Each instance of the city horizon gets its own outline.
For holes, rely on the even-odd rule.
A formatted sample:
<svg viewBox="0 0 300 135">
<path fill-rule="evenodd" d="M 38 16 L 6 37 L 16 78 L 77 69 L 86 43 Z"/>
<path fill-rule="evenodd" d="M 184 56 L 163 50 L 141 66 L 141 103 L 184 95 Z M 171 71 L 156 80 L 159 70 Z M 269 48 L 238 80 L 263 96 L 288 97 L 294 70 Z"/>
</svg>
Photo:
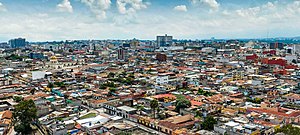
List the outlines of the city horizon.
<svg viewBox="0 0 300 135">
<path fill-rule="evenodd" d="M 190 135 L 300 135 L 300 0 L 0 0 L 0 135 Z"/>
<path fill-rule="evenodd" d="M 98 41 L 113 40 L 122 40 L 124 41 L 129 40 L 133 40 L 135 39 L 143 41 L 154 41 L 156 40 L 156 36 L 155 35 L 153 39 L 147 39 L 133 38 L 123 39 L 119 38 L 111 39 L 107 38 L 109 39 L 72 39 L 56 40 L 34 41 L 28 41 L 26 37 L 18 37 L 10 38 L 10 39 L 6 41 L 1 41 L 0 39 L 0 43 L 6 43 L 10 40 L 13 39 L 22 38 L 26 39 L 27 42 L 32 42 L 30 43 L 39 42 L 57 42 L 74 41 L 85 41 L 94 40 Z M 293 39 L 295 38 L 300 41 L 300 36 L 293 36 L 289 37 L 271 37 L 253 38 L 219 38 L 215 37 L 205 38 L 188 39 L 179 39 L 175 37 L 173 37 L 174 39 L 172 40 L 179 40 L 177 41 L 186 40 L 196 41 L 199 40 L 213 40 L 211 39 L 218 40 L 260 40 L 264 39 L 268 40 L 275 39 Z M 159 36 L 164 36 L 162 35 L 156 35 Z M 169 35 L 168 33 L 167 35 Z M 172 36 L 171 34 L 170 36 Z"/>
</svg>

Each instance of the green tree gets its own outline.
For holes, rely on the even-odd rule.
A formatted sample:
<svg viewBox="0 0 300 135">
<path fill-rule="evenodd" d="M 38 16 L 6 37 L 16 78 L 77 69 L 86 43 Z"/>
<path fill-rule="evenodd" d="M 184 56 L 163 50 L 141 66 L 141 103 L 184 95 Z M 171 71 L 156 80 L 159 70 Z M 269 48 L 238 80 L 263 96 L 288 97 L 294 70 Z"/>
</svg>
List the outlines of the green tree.
<svg viewBox="0 0 300 135">
<path fill-rule="evenodd" d="M 178 95 L 176 99 L 176 111 L 179 112 L 181 108 L 187 108 L 191 106 L 191 102 L 182 95 Z"/>
<path fill-rule="evenodd" d="M 154 120 L 155 118 L 155 113 L 156 109 L 159 105 L 159 104 L 157 100 L 153 100 L 150 102 L 150 106 L 154 114 Z"/>
<path fill-rule="evenodd" d="M 48 83 L 47 87 L 49 88 L 53 88 L 54 86 L 54 84 L 52 83 Z"/>
<path fill-rule="evenodd" d="M 109 91 L 112 93 L 115 93 L 117 89 L 113 87 L 112 87 L 110 89 L 109 87 Z"/>
<path fill-rule="evenodd" d="M 139 83 L 142 85 L 146 85 L 147 83 L 147 81 L 145 80 L 141 80 Z"/>
<path fill-rule="evenodd" d="M 55 85 L 59 87 L 64 87 L 66 85 L 62 82 L 54 82 L 54 86 Z"/>
<path fill-rule="evenodd" d="M 203 115 L 201 111 L 199 110 L 198 109 L 195 113 L 195 116 L 198 117 L 202 117 Z"/>
<path fill-rule="evenodd" d="M 32 88 L 30 91 L 30 92 L 33 96 L 36 90 L 35 89 L 35 88 Z"/>
<path fill-rule="evenodd" d="M 19 102 L 23 100 L 23 97 L 21 96 L 14 96 L 13 99 L 15 102 Z"/>
<path fill-rule="evenodd" d="M 299 135 L 300 133 L 300 128 L 296 127 L 295 127 L 291 124 L 287 124 L 289 125 L 286 125 L 282 127 L 281 128 L 276 130 L 275 133 L 284 133 L 286 135 Z"/>
<path fill-rule="evenodd" d="M 21 135 L 29 134 L 32 130 L 30 124 L 36 120 L 37 116 L 37 109 L 35 105 L 33 100 L 23 100 L 25 101 L 21 101 L 17 106 L 16 104 L 15 109 L 13 113 L 13 124 L 15 125 L 14 130 L 17 132 L 23 134 Z"/>
<path fill-rule="evenodd" d="M 109 79 L 110 78 L 114 78 L 115 77 L 115 73 L 111 72 L 108 74 Z"/>
<path fill-rule="evenodd" d="M 206 117 L 202 124 L 203 129 L 207 130 L 211 130 L 210 131 L 214 129 L 214 124 L 217 124 L 217 120 L 216 120 L 211 116 L 207 116 L 209 117 Z"/>
<path fill-rule="evenodd" d="M 143 110 L 144 108 L 144 106 L 140 104 L 139 103 L 136 107 L 137 110 Z"/>
<path fill-rule="evenodd" d="M 208 91 L 204 91 L 203 89 L 199 88 L 198 91 L 198 95 L 203 95 L 207 97 L 208 96 L 212 96 L 214 94 Z"/>
</svg>

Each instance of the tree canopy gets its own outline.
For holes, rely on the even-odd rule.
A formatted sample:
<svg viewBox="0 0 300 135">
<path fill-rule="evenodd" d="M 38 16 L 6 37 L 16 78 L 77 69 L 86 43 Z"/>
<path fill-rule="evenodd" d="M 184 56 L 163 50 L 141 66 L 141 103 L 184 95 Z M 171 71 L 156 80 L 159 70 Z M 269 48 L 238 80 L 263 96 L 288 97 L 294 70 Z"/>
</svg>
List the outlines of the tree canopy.
<svg viewBox="0 0 300 135">
<path fill-rule="evenodd" d="M 13 113 L 13 122 L 15 125 L 14 130 L 19 133 L 24 134 L 29 134 L 31 131 L 32 130 L 30 124 L 36 120 L 37 116 L 37 109 L 35 105 L 33 100 L 23 100 L 25 101 L 21 101 L 17 106 L 16 104 L 15 109 Z"/>
<path fill-rule="evenodd" d="M 155 117 L 155 113 L 156 109 L 159 105 L 158 101 L 157 100 L 153 100 L 150 102 L 150 106 L 154 113 L 154 119 Z"/>
<path fill-rule="evenodd" d="M 281 128 L 276 130 L 275 133 L 284 133 L 286 135 L 299 135 L 300 133 L 300 128 L 298 127 L 294 127 L 293 125 L 289 124 L 287 125 L 286 125 L 282 127 Z"/>
<path fill-rule="evenodd" d="M 176 111 L 179 112 L 181 108 L 187 108 L 191 106 L 191 102 L 182 95 L 178 95 L 176 99 Z"/>
<path fill-rule="evenodd" d="M 198 91 L 198 95 L 203 95 L 207 97 L 208 96 L 212 96 L 214 94 L 208 91 L 204 91 L 203 89 L 199 88 Z"/>
<path fill-rule="evenodd" d="M 207 116 L 209 117 L 206 117 L 202 124 L 203 129 L 208 130 L 213 130 L 214 128 L 214 124 L 217 124 L 217 120 L 216 120 L 211 116 Z"/>
</svg>

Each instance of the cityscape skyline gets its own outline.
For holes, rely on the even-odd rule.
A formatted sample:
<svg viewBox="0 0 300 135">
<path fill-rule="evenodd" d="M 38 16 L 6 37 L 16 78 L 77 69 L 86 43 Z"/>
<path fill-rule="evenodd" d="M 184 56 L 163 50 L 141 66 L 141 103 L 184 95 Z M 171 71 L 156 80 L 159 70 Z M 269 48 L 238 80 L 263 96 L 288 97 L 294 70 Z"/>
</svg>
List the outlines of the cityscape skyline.
<svg viewBox="0 0 300 135">
<path fill-rule="evenodd" d="M 300 135 L 300 0 L 0 0 L 0 135 L 190 135 Z"/>
<path fill-rule="evenodd" d="M 49 41 L 81 39 L 130 39 L 134 38 L 141 39 L 155 39 L 155 35 L 163 35 L 167 33 L 174 36 L 177 39 L 208 39 L 212 37 L 222 39 L 283 37 L 294 37 L 299 36 L 299 30 L 298 26 L 300 21 L 300 0 L 248 0 L 241 2 L 237 0 L 171 0 L 166 0 L 162 1 L 154 0 L 50 0 L 33 0 L 29 1 L 23 0 L 0 0 L 0 41 L 7 41 L 12 38 L 17 37 L 23 37 L 31 41 Z"/>
</svg>

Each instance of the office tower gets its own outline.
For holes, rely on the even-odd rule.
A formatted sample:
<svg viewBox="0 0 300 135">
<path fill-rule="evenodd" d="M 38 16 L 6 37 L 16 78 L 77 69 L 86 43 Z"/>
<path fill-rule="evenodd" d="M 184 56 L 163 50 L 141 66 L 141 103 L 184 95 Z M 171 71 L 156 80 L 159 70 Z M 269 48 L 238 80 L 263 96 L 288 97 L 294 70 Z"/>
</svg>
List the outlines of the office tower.
<svg viewBox="0 0 300 135">
<path fill-rule="evenodd" d="M 281 43 L 275 42 L 277 43 L 270 43 L 270 49 L 283 49 L 284 45 L 285 44 Z"/>
<path fill-rule="evenodd" d="M 126 55 L 127 51 L 123 48 L 119 48 L 118 51 L 118 60 L 126 60 Z"/>
<path fill-rule="evenodd" d="M 157 36 L 157 47 L 164 47 L 171 46 L 173 42 L 172 39 L 173 41 L 173 37 L 172 36 L 168 36 L 167 34 L 164 36 Z"/>
<path fill-rule="evenodd" d="M 24 48 L 26 45 L 26 40 L 22 38 L 16 38 L 18 39 L 13 39 L 9 40 L 9 44 L 11 48 Z"/>
</svg>

